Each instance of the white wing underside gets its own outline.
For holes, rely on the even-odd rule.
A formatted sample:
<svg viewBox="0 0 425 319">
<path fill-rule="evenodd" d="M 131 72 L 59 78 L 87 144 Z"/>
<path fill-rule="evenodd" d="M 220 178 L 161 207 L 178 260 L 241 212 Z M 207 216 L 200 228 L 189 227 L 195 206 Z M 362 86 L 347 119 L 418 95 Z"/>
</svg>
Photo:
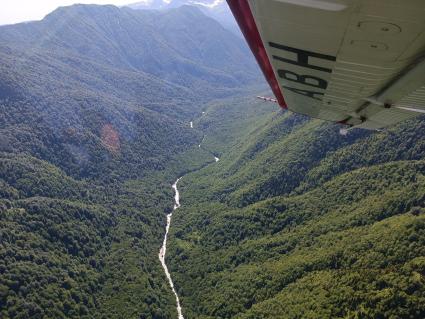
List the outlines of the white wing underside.
<svg viewBox="0 0 425 319">
<path fill-rule="evenodd" d="M 292 111 L 327 120 L 341 122 L 359 127 L 370 129 L 382 128 L 421 114 L 425 109 L 425 0 L 252 0 L 248 0 L 250 8 L 268 56 L 288 107 Z"/>
</svg>

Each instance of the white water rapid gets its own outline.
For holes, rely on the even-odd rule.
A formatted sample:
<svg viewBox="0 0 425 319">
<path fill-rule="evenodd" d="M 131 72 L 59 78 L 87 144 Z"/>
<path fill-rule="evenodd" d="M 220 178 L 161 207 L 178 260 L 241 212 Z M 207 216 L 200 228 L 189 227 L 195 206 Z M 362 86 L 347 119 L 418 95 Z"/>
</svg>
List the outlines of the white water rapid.
<svg viewBox="0 0 425 319">
<path fill-rule="evenodd" d="M 174 284 L 165 261 L 167 245 L 167 239 L 171 223 L 173 212 L 180 207 L 180 197 L 179 192 L 177 186 L 178 183 L 182 177 L 179 177 L 172 186 L 175 193 L 174 198 L 174 202 L 175 202 L 173 211 L 169 214 L 167 216 L 166 232 L 165 233 L 162 246 L 159 253 L 159 259 L 161 263 L 173 293 L 174 293 L 176 300 L 176 306 L 178 315 L 178 319 L 184 319 L 180 302 L 179 297 L 174 287 Z M 218 157 L 214 156 L 215 162 L 219 161 Z M 193 123 L 191 121 L 189 126 L 193 127 Z M 201 144 L 197 145 L 200 149 Z"/>
<path fill-rule="evenodd" d="M 176 304 L 178 316 L 178 319 L 184 319 L 182 312 L 182 308 L 181 307 L 179 298 L 174 286 L 172 279 L 165 261 L 166 250 L 167 246 L 167 238 L 169 231 L 173 212 L 171 213 L 167 215 L 167 219 L 166 230 L 164 237 L 163 244 L 160 250 L 159 254 L 159 258 L 165 273 L 176 299 Z M 177 210 L 180 206 L 179 198 L 180 200 L 179 192 L 177 188 L 177 184 L 181 178 L 180 176 L 172 186 L 172 187 L 175 192 L 174 198 L 175 202 L 173 211 Z"/>
</svg>

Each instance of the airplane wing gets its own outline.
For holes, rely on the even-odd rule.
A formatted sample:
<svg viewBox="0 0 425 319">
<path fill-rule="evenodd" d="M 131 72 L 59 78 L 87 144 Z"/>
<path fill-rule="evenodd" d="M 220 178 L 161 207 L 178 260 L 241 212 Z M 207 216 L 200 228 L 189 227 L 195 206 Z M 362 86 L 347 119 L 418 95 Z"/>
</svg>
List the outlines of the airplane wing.
<svg viewBox="0 0 425 319">
<path fill-rule="evenodd" d="M 279 104 L 284 108 L 313 117 L 368 129 L 376 129 L 385 127 L 415 116 L 425 113 L 425 0 L 227 0 L 229 5 Z"/>
</svg>

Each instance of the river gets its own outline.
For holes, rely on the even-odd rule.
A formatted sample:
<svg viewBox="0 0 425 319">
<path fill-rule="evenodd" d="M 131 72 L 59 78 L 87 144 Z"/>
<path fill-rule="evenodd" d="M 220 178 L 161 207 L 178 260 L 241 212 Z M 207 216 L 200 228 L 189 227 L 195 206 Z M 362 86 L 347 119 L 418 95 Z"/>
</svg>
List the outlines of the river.
<svg viewBox="0 0 425 319">
<path fill-rule="evenodd" d="M 174 286 L 172 279 L 165 261 L 166 252 L 167 244 L 167 239 L 171 223 L 172 216 L 174 211 L 180 207 L 180 203 L 179 198 L 180 200 L 179 192 L 177 186 L 177 184 L 181 178 L 180 176 L 172 186 L 175 193 L 174 200 L 174 207 L 173 212 L 167 215 L 167 219 L 166 230 L 164 237 L 163 244 L 160 250 L 159 254 L 159 258 L 169 283 L 174 294 L 176 299 L 176 306 L 178 315 L 178 319 L 184 319 L 180 302 L 179 298 Z"/>
<path fill-rule="evenodd" d="M 173 283 L 172 278 L 165 261 L 168 235 L 171 224 L 172 216 L 174 211 L 180 207 L 180 197 L 179 192 L 177 186 L 178 182 L 180 181 L 182 177 L 179 177 L 172 186 L 174 193 L 174 208 L 172 212 L 167 215 L 167 220 L 166 229 L 163 241 L 162 247 L 160 248 L 159 257 L 160 261 L 165 273 L 173 293 L 174 293 L 176 300 L 176 306 L 178 315 L 178 319 L 184 319 L 181 306 L 179 297 L 176 291 Z M 215 163 L 219 161 L 218 157 L 214 156 Z M 190 127 L 193 128 L 193 122 L 190 122 Z M 202 141 L 197 147 L 201 148 Z"/>
</svg>

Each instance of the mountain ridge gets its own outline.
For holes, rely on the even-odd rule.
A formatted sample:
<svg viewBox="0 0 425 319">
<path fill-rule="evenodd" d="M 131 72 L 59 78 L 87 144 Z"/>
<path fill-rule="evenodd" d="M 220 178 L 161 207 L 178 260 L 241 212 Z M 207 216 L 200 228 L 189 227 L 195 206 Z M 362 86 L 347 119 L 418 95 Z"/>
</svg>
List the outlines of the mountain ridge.
<svg viewBox="0 0 425 319">
<path fill-rule="evenodd" d="M 2 61 L 0 68 L 4 77 L 1 84 L 0 96 L 20 96 L 32 104 L 54 135 L 63 135 L 69 128 L 84 132 L 86 143 L 92 144 L 89 148 L 83 147 L 82 153 L 74 156 L 81 157 L 84 152 L 91 153 L 102 126 L 111 124 L 121 137 L 124 146 L 132 142 L 141 130 L 140 125 L 135 126 L 133 119 L 149 118 L 145 125 L 154 127 L 150 123 L 159 122 L 169 123 L 164 128 L 181 126 L 198 112 L 201 104 L 209 99 L 233 94 L 247 83 L 257 83 L 259 76 L 258 70 L 251 57 L 242 58 L 248 50 L 243 43 L 213 20 L 206 17 L 196 8 L 186 7 L 175 9 L 171 12 L 150 14 L 140 11 L 112 6 L 75 5 L 58 9 L 40 22 L 1 27 Z M 210 53 L 213 43 L 195 50 L 178 47 L 194 40 L 195 48 L 206 36 L 230 49 Z M 169 32 L 178 23 L 182 30 L 176 41 L 171 42 Z M 159 145 L 166 145 L 166 136 L 173 136 L 172 128 L 156 148 L 156 153 L 165 153 L 159 149 Z M 235 72 L 243 67 L 251 67 L 252 74 Z M 68 162 L 74 155 L 54 162 L 58 164 Z M 67 152 L 82 149 L 79 145 L 68 147 Z M 197 137 L 189 129 L 186 134 L 193 139 Z M 92 128 L 90 132 L 83 129 L 84 125 Z M 189 30 L 198 30 L 193 37 Z M 229 54 L 235 55 L 233 59 L 228 58 Z M 158 165 L 150 162 L 147 166 Z M 76 167 L 75 163 L 66 165 Z M 146 148 L 150 142 L 146 139 Z"/>
</svg>

